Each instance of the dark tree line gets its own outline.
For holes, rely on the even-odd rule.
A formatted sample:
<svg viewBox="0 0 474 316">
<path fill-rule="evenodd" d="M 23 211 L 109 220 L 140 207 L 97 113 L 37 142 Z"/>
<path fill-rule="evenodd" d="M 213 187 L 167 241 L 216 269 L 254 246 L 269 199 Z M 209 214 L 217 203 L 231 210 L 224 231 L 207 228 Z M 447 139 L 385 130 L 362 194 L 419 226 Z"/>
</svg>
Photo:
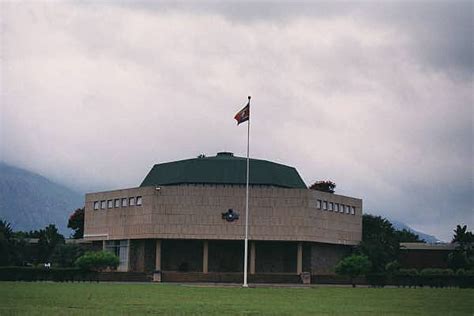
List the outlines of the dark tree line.
<svg viewBox="0 0 474 316">
<path fill-rule="evenodd" d="M 82 246 L 75 244 L 66 244 L 64 236 L 60 233 L 55 225 L 51 224 L 42 229 L 27 232 L 21 231 L 14 231 L 9 223 L 4 220 L 0 220 L 0 266 L 15 266 L 36 265 L 44 263 L 53 263 L 57 266 L 66 267 L 72 266 L 75 260 L 84 253 Z M 73 221 L 72 227 L 75 231 L 71 237 L 81 238 L 83 234 L 83 208 L 82 211 L 82 226 L 80 223 L 80 217 L 75 214 L 82 209 L 79 209 L 71 215 Z"/>
<path fill-rule="evenodd" d="M 362 234 L 362 240 L 357 250 L 360 253 L 367 256 L 370 260 L 373 272 L 380 272 L 385 271 L 386 265 L 393 261 L 397 261 L 400 253 L 400 242 L 424 242 L 419 237 L 419 236 L 405 229 L 401 231 L 395 229 L 389 220 L 381 217 L 366 214 L 363 215 Z"/>
<path fill-rule="evenodd" d="M 13 231 L 10 224 L 3 220 L 0 220 L 0 266 L 12 265 L 21 266 L 27 264 L 50 263 L 56 250 L 61 246 L 65 244 L 65 237 L 59 233 L 57 227 L 51 224 L 42 229 L 33 231 L 25 232 L 20 231 L 16 232 Z"/>
<path fill-rule="evenodd" d="M 384 272 L 398 265 L 400 250 L 400 243 L 405 242 L 424 242 L 419 236 L 407 230 L 396 230 L 388 220 L 379 216 L 364 214 L 363 220 L 362 240 L 356 250 L 356 254 L 364 255 L 368 258 L 371 264 L 371 272 Z M 453 243 L 456 243 L 456 248 L 453 252 L 449 254 L 448 261 L 450 268 L 455 270 L 460 269 L 470 269 L 474 268 L 474 251 L 473 253 L 474 237 L 472 232 L 468 231 L 466 226 L 462 226 L 458 225 L 454 232 Z"/>
</svg>

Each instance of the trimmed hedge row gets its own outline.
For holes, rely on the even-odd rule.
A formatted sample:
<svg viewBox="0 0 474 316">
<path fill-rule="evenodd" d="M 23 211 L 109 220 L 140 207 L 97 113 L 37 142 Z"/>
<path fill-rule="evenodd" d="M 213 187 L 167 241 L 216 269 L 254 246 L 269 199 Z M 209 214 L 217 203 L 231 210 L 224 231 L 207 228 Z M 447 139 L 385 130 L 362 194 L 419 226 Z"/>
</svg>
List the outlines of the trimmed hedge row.
<svg viewBox="0 0 474 316">
<path fill-rule="evenodd" d="M 54 268 L 48 269 L 44 268 L 24 267 L 0 267 L 0 280 L 5 281 L 54 281 L 58 282 L 91 281 L 98 281 L 98 272 L 87 271 L 76 268 Z"/>
<path fill-rule="evenodd" d="M 392 285 L 404 287 L 421 287 L 425 286 L 434 287 L 449 287 L 474 288 L 474 271 L 470 270 L 467 271 L 459 270 L 455 273 L 450 269 L 430 269 L 432 268 L 419 271 L 415 269 L 401 269 L 390 274 L 386 273 L 373 273 L 366 276 L 367 284 L 378 287 L 388 285 Z"/>
<path fill-rule="evenodd" d="M 377 287 L 382 287 L 386 285 L 391 285 L 403 287 L 421 287 L 425 286 L 434 287 L 449 287 L 474 288 L 474 271 L 470 270 L 469 271 L 459 270 L 455 273 L 449 269 L 425 269 L 420 272 L 415 269 L 401 269 L 391 274 L 383 273 L 373 274 L 368 274 L 365 279 L 361 278 L 356 278 L 356 284 L 366 284 Z M 0 267 L 0 281 L 34 281 L 79 282 L 84 281 L 97 282 L 102 279 L 107 280 L 98 272 L 84 270 L 77 268 L 53 268 L 49 269 L 29 267 Z M 316 284 L 349 284 L 350 280 L 346 278 L 338 276 L 328 276 L 312 275 L 312 281 Z M 110 280 L 115 280 L 117 272 L 104 273 L 109 275 Z M 136 276 L 129 273 L 124 278 L 136 278 Z"/>
</svg>

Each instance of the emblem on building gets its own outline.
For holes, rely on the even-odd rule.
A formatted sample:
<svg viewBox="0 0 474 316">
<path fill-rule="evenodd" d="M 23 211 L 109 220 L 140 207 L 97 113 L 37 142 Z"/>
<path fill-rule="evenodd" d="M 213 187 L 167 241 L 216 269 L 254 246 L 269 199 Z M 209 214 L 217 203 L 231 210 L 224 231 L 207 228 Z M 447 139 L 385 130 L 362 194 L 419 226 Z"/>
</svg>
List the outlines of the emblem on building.
<svg viewBox="0 0 474 316">
<path fill-rule="evenodd" d="M 239 215 L 238 213 L 233 211 L 233 209 L 228 209 L 228 211 L 223 213 L 222 214 L 222 219 L 224 219 L 229 222 L 232 222 L 239 219 Z"/>
</svg>

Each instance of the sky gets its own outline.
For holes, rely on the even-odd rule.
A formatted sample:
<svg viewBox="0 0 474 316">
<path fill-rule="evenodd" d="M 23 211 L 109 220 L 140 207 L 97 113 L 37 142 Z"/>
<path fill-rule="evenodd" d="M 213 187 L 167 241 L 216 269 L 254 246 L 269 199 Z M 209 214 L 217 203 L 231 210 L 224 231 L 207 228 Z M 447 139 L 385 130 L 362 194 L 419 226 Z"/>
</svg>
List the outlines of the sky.
<svg viewBox="0 0 474 316">
<path fill-rule="evenodd" d="M 81 192 L 138 186 L 153 164 L 229 151 L 241 156 L 246 156 L 246 126 L 237 126 L 232 116 L 246 104 L 248 94 L 252 96 L 250 156 L 295 166 L 308 186 L 317 180 L 332 180 L 337 184 L 336 193 L 363 198 L 364 212 L 402 221 L 414 228 L 449 241 L 456 224 L 465 224 L 474 229 L 473 195 L 474 13 L 473 1 L 340 1 L 332 2 L 234 1 L 210 2 L 110 1 L 30 2 L 0 1 L 0 161 L 33 171 Z"/>
</svg>

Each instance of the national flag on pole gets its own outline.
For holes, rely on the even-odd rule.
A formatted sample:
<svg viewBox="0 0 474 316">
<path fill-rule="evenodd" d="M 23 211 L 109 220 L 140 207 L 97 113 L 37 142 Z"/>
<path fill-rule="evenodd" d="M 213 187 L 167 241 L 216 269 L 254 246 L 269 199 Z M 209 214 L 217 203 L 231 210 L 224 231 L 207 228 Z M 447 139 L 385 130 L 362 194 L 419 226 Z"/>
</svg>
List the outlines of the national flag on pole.
<svg viewBox="0 0 474 316">
<path fill-rule="evenodd" d="M 240 125 L 239 124 L 249 120 L 250 112 L 250 99 L 248 103 L 242 110 L 241 110 L 236 114 L 234 118 L 237 122 L 237 125 Z"/>
</svg>

